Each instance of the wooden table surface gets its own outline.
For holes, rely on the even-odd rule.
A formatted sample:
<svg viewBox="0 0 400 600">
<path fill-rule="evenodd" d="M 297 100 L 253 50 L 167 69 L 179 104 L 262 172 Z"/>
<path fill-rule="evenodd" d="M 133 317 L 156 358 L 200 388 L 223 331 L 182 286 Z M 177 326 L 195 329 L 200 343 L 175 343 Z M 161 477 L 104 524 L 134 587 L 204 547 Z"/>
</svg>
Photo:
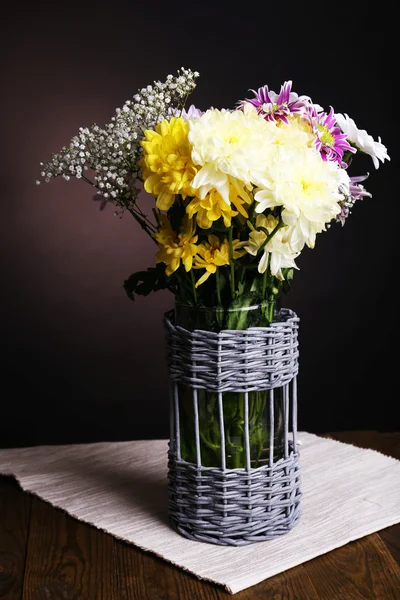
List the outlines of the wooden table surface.
<svg viewBox="0 0 400 600">
<path fill-rule="evenodd" d="M 0 600 L 202 600 L 218 600 L 222 599 L 251 600 L 400 600 L 400 523 L 360 539 L 286 571 L 234 595 L 229 594 L 223 587 L 203 581 L 155 556 L 134 547 L 73 518 L 42 500 L 21 490 L 13 478 L 0 476 Z M 373 431 L 327 433 L 325 436 L 362 447 L 375 449 L 400 460 L 400 433 L 385 433 Z"/>
</svg>

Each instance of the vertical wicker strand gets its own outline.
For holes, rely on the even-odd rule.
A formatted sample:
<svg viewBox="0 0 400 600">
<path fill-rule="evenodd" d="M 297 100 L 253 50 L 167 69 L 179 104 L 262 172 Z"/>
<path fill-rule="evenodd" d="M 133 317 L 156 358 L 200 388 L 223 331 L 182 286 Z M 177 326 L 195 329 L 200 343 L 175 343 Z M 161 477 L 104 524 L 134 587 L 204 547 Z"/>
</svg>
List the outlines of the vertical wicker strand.
<svg viewBox="0 0 400 600">
<path fill-rule="evenodd" d="M 192 387 L 193 400 L 194 420 L 195 430 L 195 434 L 196 456 L 196 461 L 197 467 L 201 467 L 201 461 L 200 438 L 199 418 L 198 403 L 198 395 L 197 388 Z"/>
<path fill-rule="evenodd" d="M 174 408 L 175 428 L 175 441 L 174 450 L 176 454 L 177 460 L 181 460 L 180 430 L 180 421 L 179 402 L 179 398 L 178 385 L 175 381 L 172 385 L 173 401 Z M 181 486 L 181 475 L 178 470 L 175 474 L 176 481 L 174 487 L 175 493 L 177 490 L 177 488 Z M 178 493 L 176 499 L 178 510 L 180 514 L 182 511 L 182 507 L 181 503 L 183 499 L 183 495 Z"/>
<path fill-rule="evenodd" d="M 227 505 L 226 488 L 226 456 L 225 437 L 224 424 L 223 401 L 223 394 L 220 390 L 218 393 L 219 421 L 220 432 L 221 448 L 221 459 L 222 481 L 222 485 L 223 503 L 224 507 Z M 227 510 L 224 508 L 223 513 L 223 517 L 226 518 L 227 516 Z"/>
<path fill-rule="evenodd" d="M 244 394 L 244 414 L 245 436 L 245 442 L 246 464 L 246 469 L 249 473 L 251 468 L 250 451 L 250 446 L 249 423 L 249 406 L 248 397 L 249 395 L 247 390 Z"/>
<path fill-rule="evenodd" d="M 224 423 L 223 400 L 223 393 L 220 391 L 218 391 L 218 398 L 219 420 L 220 433 L 221 447 L 221 467 L 224 472 L 226 469 L 226 457 L 225 436 Z M 222 381 L 222 377 L 221 358 L 222 354 L 221 349 L 221 341 L 219 338 L 218 343 L 217 370 L 217 379 L 218 388 L 220 388 Z"/>
<path fill-rule="evenodd" d="M 289 446 L 288 442 L 289 432 L 289 385 L 288 383 L 283 386 L 283 400 L 284 430 L 284 455 L 285 461 L 288 457 L 289 453 Z M 287 489 L 285 494 L 285 498 L 287 502 L 286 513 L 287 517 L 291 516 L 290 515 L 291 487 L 291 480 L 289 471 L 288 467 L 285 467 L 285 476 L 287 481 L 285 485 Z"/>
<path fill-rule="evenodd" d="M 170 382 L 169 391 L 169 429 L 170 451 L 172 453 L 176 453 L 176 442 L 174 428 L 174 402 L 173 397 L 174 399 L 174 391 L 172 382 Z"/>
<path fill-rule="evenodd" d="M 268 481 L 269 493 L 267 494 L 268 500 L 268 512 L 270 512 L 272 507 L 272 485 L 273 475 L 274 453 L 274 430 L 275 426 L 274 421 L 274 390 L 275 389 L 271 388 L 269 394 L 269 419 L 270 423 L 269 432 L 269 467 L 268 471 L 269 475 Z"/>
<path fill-rule="evenodd" d="M 288 383 L 283 386 L 283 406 L 284 428 L 284 458 L 287 459 L 289 454 L 289 395 L 289 385 Z"/>
<path fill-rule="evenodd" d="M 247 492 L 248 502 L 248 509 L 250 513 L 252 508 L 251 501 L 251 466 L 250 445 L 249 422 L 249 402 L 248 389 L 244 393 L 244 424 L 245 446 L 246 468 L 248 477 L 247 482 L 248 488 Z M 247 382 L 248 370 L 247 366 L 248 360 L 248 336 L 246 336 L 244 345 L 245 347 L 244 361 L 245 365 L 246 385 L 247 387 Z M 251 516 L 247 518 L 247 522 L 251 522 L 252 518 Z"/>
<path fill-rule="evenodd" d="M 220 431 L 221 441 L 221 467 L 224 472 L 226 469 L 226 457 L 225 436 L 224 425 L 223 402 L 223 393 L 218 391 L 219 420 Z"/>
<path fill-rule="evenodd" d="M 297 453 L 297 378 L 295 375 L 292 381 L 292 425 L 293 443 L 293 447 L 294 453 Z"/>
<path fill-rule="evenodd" d="M 173 382 L 174 411 L 175 423 L 175 433 L 176 455 L 178 460 L 182 459 L 181 458 L 180 435 L 180 420 L 179 405 L 178 384 Z"/>
<path fill-rule="evenodd" d="M 250 446 L 249 423 L 249 410 L 248 391 L 244 391 L 244 422 L 245 444 L 246 466 L 247 473 L 248 477 L 247 482 L 248 488 L 247 492 L 248 502 L 248 508 L 250 515 L 247 519 L 247 523 L 252 521 L 251 512 L 252 508 L 251 499 L 251 473 Z"/>
<path fill-rule="evenodd" d="M 199 420 L 198 401 L 198 393 L 197 388 L 192 388 L 193 400 L 194 421 L 195 429 L 196 460 L 197 469 L 196 476 L 196 495 L 200 501 L 202 494 L 199 490 L 201 487 L 201 461 L 200 438 Z M 196 502 L 197 510 L 201 510 L 202 506 L 201 502 Z"/>
<path fill-rule="evenodd" d="M 269 464 L 271 468 L 274 461 L 274 430 L 275 426 L 274 421 L 274 388 L 271 388 L 269 392 L 269 418 L 270 422 L 269 441 Z"/>
<path fill-rule="evenodd" d="M 218 399 L 219 421 L 220 432 L 221 450 L 221 461 L 222 479 L 222 483 L 223 503 L 224 507 L 227 505 L 226 490 L 226 456 L 225 435 L 224 422 L 223 399 L 223 392 L 218 391 Z M 218 387 L 220 387 L 222 382 L 221 363 L 221 342 L 219 338 L 218 345 L 218 362 L 217 369 L 218 383 Z M 224 508 L 223 513 L 223 517 L 226 518 L 227 516 L 227 510 Z"/>
</svg>

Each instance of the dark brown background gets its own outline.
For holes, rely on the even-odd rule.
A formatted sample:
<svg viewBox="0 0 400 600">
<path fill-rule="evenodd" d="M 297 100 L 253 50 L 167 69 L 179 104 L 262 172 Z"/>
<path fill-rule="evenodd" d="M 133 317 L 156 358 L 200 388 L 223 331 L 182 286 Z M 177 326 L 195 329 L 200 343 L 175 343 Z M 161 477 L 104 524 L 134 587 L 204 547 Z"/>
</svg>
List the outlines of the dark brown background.
<svg viewBox="0 0 400 600">
<path fill-rule="evenodd" d="M 84 182 L 59 180 L 36 187 L 41 162 L 68 142 L 80 126 L 108 122 L 116 109 L 142 87 L 183 67 L 200 71 L 198 86 L 191 99 L 201 108 L 234 106 L 249 90 L 267 84 L 277 92 L 284 80 L 293 79 L 293 90 L 339 112 L 345 112 L 377 139 L 380 135 L 392 158 L 376 171 L 370 159 L 361 162 L 351 174 L 372 173 L 365 185 L 374 197 L 358 203 L 345 227 L 338 225 L 317 237 L 316 249 L 302 253 L 293 289 L 284 302 L 300 316 L 299 427 L 312 432 L 352 429 L 398 429 L 397 341 L 399 336 L 397 278 L 399 229 L 397 111 L 394 98 L 395 72 L 388 64 L 395 48 L 394 17 L 386 5 L 353 4 L 249 3 L 237 9 L 213 3 L 190 5 L 115 1 L 109 4 L 48 3 L 8 6 L 2 16 L 1 51 L 2 78 L 1 203 L 1 295 L 2 387 L 0 445 L 5 446 L 164 437 L 168 436 L 167 375 L 164 359 L 162 316 L 174 299 L 165 291 L 131 303 L 122 287 L 124 279 L 135 270 L 146 268 L 154 263 L 154 247 L 129 215 L 116 219 L 109 207 L 101 213 L 89 187 Z"/>
</svg>

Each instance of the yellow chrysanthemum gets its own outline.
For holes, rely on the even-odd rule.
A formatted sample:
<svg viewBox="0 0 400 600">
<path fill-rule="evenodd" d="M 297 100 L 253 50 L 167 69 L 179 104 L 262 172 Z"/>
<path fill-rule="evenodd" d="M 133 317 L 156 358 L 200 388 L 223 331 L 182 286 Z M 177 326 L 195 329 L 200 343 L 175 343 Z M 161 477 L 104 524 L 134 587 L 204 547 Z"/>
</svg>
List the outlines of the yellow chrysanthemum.
<svg viewBox="0 0 400 600">
<path fill-rule="evenodd" d="M 145 138 L 141 143 L 143 150 L 143 156 L 139 162 L 143 172 L 145 190 L 157 198 L 156 205 L 162 210 L 168 210 L 173 203 L 176 194 L 180 194 L 183 198 L 194 195 L 194 191 L 190 184 L 196 174 L 197 170 L 192 161 L 191 156 L 192 147 L 188 140 L 189 125 L 182 117 L 174 118 L 169 121 L 165 120 L 158 124 L 154 130 L 146 130 L 144 134 Z"/>
<path fill-rule="evenodd" d="M 230 227 L 232 217 L 236 216 L 239 212 L 246 218 L 249 216 L 243 206 L 244 202 L 237 194 L 235 188 L 231 185 L 230 197 L 231 205 L 228 205 L 220 194 L 214 188 L 202 199 L 198 197 L 193 198 L 186 208 L 187 212 L 191 219 L 196 213 L 197 224 L 202 228 L 206 229 L 210 228 L 215 221 L 222 217 L 226 227 Z M 233 210 L 232 205 L 238 210 Z"/>
<path fill-rule="evenodd" d="M 159 245 L 159 250 L 156 256 L 156 263 L 162 262 L 166 264 L 166 274 L 169 276 L 178 269 L 182 261 L 186 271 L 190 271 L 193 263 L 193 256 L 198 252 L 198 247 L 196 244 L 198 236 L 194 234 L 195 230 L 195 226 L 192 220 L 185 219 L 181 233 L 177 233 L 173 230 L 169 221 L 166 215 L 159 215 L 160 225 L 159 231 L 153 235 Z"/>
<path fill-rule="evenodd" d="M 205 269 L 206 271 L 195 284 L 196 288 L 207 280 L 211 274 L 216 273 L 217 267 L 231 264 L 230 263 L 229 252 L 229 243 L 226 237 L 222 243 L 216 235 L 212 234 L 208 236 L 208 242 L 201 243 L 197 248 L 197 253 L 194 259 L 193 268 L 198 269 Z M 236 259 L 245 254 L 246 250 L 238 250 L 244 244 L 238 240 L 233 240 L 233 258 Z"/>
</svg>

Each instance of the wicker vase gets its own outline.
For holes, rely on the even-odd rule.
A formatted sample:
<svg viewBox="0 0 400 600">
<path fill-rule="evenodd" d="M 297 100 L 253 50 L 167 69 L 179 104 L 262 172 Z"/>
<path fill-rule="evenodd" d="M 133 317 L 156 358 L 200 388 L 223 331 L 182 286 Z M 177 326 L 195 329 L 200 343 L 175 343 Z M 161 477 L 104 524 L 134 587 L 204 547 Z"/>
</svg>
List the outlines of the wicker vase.
<svg viewBox="0 0 400 600">
<path fill-rule="evenodd" d="M 170 432 L 168 472 L 169 482 L 169 518 L 174 529 L 189 539 L 223 545 L 242 545 L 271 539 L 289 531 L 299 519 L 301 490 L 299 455 L 296 438 L 297 425 L 296 378 L 298 370 L 298 317 L 289 308 L 275 311 L 265 304 L 238 309 L 240 314 L 231 314 L 221 309 L 195 309 L 179 306 L 164 316 L 167 358 L 171 383 Z"/>
</svg>

